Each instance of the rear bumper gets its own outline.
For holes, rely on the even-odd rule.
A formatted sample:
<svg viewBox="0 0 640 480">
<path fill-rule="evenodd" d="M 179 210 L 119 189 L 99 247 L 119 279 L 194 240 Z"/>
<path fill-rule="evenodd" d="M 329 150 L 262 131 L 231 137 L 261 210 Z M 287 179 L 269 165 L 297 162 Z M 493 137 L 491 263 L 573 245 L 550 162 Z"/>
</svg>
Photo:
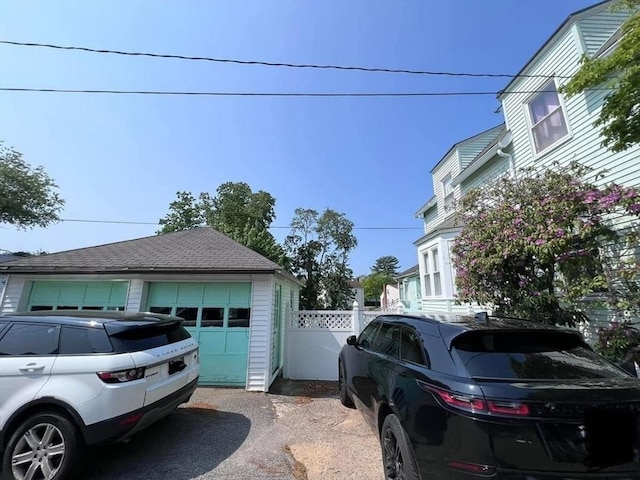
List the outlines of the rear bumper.
<svg viewBox="0 0 640 480">
<path fill-rule="evenodd" d="M 173 393 L 151 404 L 123 415 L 83 427 L 82 432 L 86 444 L 93 445 L 112 443 L 124 440 L 141 431 L 170 413 L 180 404 L 188 402 L 191 396 L 197 387 L 198 377 L 190 383 Z"/>
<path fill-rule="evenodd" d="M 633 472 L 616 473 L 612 472 L 608 473 L 572 473 L 568 472 L 560 473 L 552 473 L 530 472 L 499 469 L 492 474 L 485 475 L 462 472 L 453 470 L 441 477 L 444 480 L 479 480 L 483 479 L 488 480 L 606 480 L 636 480 L 640 479 L 640 470 Z"/>
</svg>

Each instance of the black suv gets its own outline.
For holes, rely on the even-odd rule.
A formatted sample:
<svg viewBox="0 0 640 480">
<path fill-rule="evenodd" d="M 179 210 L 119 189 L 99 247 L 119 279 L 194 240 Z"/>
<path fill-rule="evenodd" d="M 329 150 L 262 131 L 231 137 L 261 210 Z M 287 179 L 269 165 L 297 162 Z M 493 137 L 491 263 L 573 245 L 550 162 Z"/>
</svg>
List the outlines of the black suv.
<svg viewBox="0 0 640 480">
<path fill-rule="evenodd" d="M 349 337 L 339 356 L 340 398 L 345 407 L 356 405 L 380 438 L 386 479 L 461 479 L 484 478 L 519 480 L 640 479 L 640 443 L 639 439 L 640 381 L 595 353 L 578 332 L 524 321 L 490 317 L 480 314 L 475 317 L 390 315 L 379 317 L 370 323 L 358 337 Z"/>
</svg>

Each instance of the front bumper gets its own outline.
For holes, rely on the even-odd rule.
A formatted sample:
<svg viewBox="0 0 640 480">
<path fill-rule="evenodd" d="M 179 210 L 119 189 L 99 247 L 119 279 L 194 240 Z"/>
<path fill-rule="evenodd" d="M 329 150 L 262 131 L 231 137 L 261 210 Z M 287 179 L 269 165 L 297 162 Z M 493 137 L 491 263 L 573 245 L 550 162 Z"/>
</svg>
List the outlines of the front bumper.
<svg viewBox="0 0 640 480">
<path fill-rule="evenodd" d="M 143 430 L 170 413 L 179 405 L 188 402 L 191 396 L 197 387 L 198 377 L 190 383 L 173 393 L 151 404 L 123 415 L 83 427 L 82 432 L 86 445 L 95 445 L 112 443 L 124 440 Z"/>
</svg>

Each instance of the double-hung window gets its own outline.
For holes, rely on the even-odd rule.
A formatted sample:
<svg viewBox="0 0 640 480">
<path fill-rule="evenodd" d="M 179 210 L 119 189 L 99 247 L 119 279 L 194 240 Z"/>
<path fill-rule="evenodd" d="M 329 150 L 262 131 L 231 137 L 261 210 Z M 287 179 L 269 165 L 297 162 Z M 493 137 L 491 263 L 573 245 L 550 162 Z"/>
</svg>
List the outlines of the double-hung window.
<svg viewBox="0 0 640 480">
<path fill-rule="evenodd" d="M 423 254 L 425 273 L 424 277 L 425 297 L 442 296 L 442 290 L 439 255 L 438 248 L 434 247 Z"/>
<path fill-rule="evenodd" d="M 568 136 L 569 132 L 566 117 L 562 107 L 555 83 L 552 81 L 543 88 L 527 104 L 535 152 L 540 153 Z"/>
</svg>

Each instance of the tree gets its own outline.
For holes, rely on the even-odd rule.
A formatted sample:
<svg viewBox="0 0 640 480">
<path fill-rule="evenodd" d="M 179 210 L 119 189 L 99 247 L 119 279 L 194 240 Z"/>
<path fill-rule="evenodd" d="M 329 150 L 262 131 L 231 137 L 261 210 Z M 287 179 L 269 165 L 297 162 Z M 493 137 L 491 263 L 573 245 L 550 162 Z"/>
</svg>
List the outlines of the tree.
<svg viewBox="0 0 640 480">
<path fill-rule="evenodd" d="M 353 232 L 353 223 L 342 214 L 328 208 L 320 215 L 317 210 L 297 208 L 291 223 L 291 231 L 285 241 L 285 247 L 291 260 L 292 271 L 297 277 L 305 282 L 305 286 L 301 289 L 300 302 L 302 309 L 318 309 L 322 308 L 337 309 L 349 308 L 353 299 L 353 292 L 350 284 L 353 274 L 348 264 L 349 254 L 358 244 Z"/>
<path fill-rule="evenodd" d="M 621 27 L 621 37 L 619 43 L 613 52 L 606 56 L 596 57 L 583 56 L 581 66 L 576 75 L 560 90 L 570 97 L 590 88 L 611 88 L 612 92 L 605 98 L 599 117 L 594 124 L 595 128 L 602 126 L 603 145 L 615 152 L 626 150 L 634 144 L 640 143 L 640 10 L 636 10 Z M 640 0 L 624 0 L 616 7 L 633 11 L 640 4 Z"/>
<path fill-rule="evenodd" d="M 37 227 L 45 227 L 60 220 L 59 215 L 64 205 L 64 200 L 54 190 L 58 187 L 41 166 L 33 168 L 23 160 L 22 154 L 11 148 L 5 147 L 0 141 L 0 223 L 9 223 L 21 229 Z"/>
<path fill-rule="evenodd" d="M 215 197 L 206 192 L 200 193 L 197 199 L 191 192 L 177 192 L 177 199 L 169 205 L 170 212 L 159 222 L 162 227 L 157 233 L 161 234 L 195 228 L 204 225 L 210 226 L 229 237 L 277 263 L 286 266 L 287 260 L 283 249 L 268 230 L 275 217 L 275 197 L 264 191 L 253 192 L 248 184 L 241 182 L 227 182 L 218 186 Z"/>
<path fill-rule="evenodd" d="M 399 267 L 399 260 L 394 256 L 384 256 L 377 259 L 371 270 L 373 274 L 383 273 L 391 277 L 395 277 L 397 275 L 397 271 Z"/>
<path fill-rule="evenodd" d="M 528 168 L 516 179 L 505 176 L 490 184 L 470 191 L 460 200 L 456 221 L 464 227 L 452 246 L 459 300 L 492 306 L 496 314 L 521 317 L 543 322 L 572 326 L 581 321 L 588 321 L 584 306 L 585 296 L 594 295 L 604 300 L 600 303 L 621 315 L 640 315 L 640 264 L 635 254 L 640 238 L 640 193 L 634 188 L 610 184 L 600 187 L 585 178 L 593 171 L 576 163 L 564 168 L 557 166 L 540 173 Z"/>
</svg>

